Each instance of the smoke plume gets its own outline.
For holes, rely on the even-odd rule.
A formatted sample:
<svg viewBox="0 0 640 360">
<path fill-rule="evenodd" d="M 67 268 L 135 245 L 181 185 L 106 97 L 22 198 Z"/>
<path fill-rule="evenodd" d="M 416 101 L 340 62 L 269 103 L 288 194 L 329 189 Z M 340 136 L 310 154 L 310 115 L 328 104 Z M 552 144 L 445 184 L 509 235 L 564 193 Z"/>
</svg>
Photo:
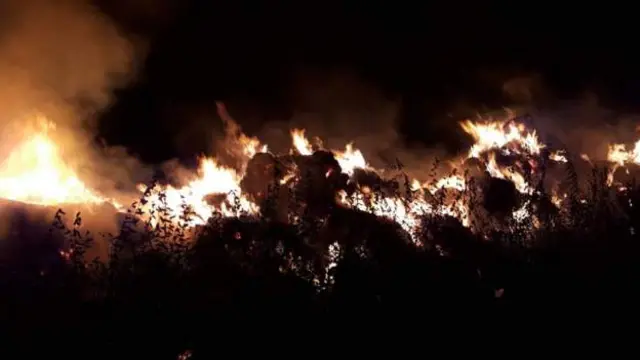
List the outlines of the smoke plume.
<svg viewBox="0 0 640 360">
<path fill-rule="evenodd" d="M 555 92 L 553 88 L 544 82 L 544 77 L 540 74 L 528 74 L 530 75 L 513 77 L 505 81 L 502 88 L 508 101 L 504 106 L 515 110 L 517 114 L 529 114 L 533 122 L 530 126 L 534 127 L 545 142 L 557 147 L 568 149 L 576 158 L 585 153 L 592 160 L 602 161 L 606 159 L 609 145 L 615 143 L 632 143 L 636 141 L 638 133 L 636 128 L 639 120 L 637 115 L 621 113 L 614 108 L 602 102 L 597 93 L 590 91 L 584 91 L 573 94 L 562 96 Z"/>
<path fill-rule="evenodd" d="M 400 129 L 403 118 L 403 100 L 400 94 L 383 91 L 377 84 L 373 83 L 349 70 L 318 70 L 304 69 L 294 75 L 287 91 L 287 100 L 291 113 L 289 117 L 279 122 L 269 122 L 256 135 L 266 143 L 276 152 L 287 151 L 291 144 L 290 128 L 306 129 L 305 135 L 311 139 L 315 137 L 321 139 L 324 147 L 338 150 L 344 148 L 346 144 L 353 143 L 354 147 L 362 151 L 370 165 L 376 168 L 387 169 L 397 166 L 399 160 L 405 170 L 413 175 L 424 175 L 429 171 L 430 165 L 437 158 L 443 159 L 451 156 L 439 144 L 412 146 L 407 145 Z"/>
<path fill-rule="evenodd" d="M 112 100 L 112 90 L 127 83 L 135 73 L 140 55 L 133 43 L 126 38 L 111 21 L 86 1 L 74 0 L 49 1 L 45 0 L 10 0 L 2 2 L 0 36 L 0 138 L 2 142 L 0 153 L 4 156 L 21 140 L 27 127 L 32 124 L 37 113 L 56 123 L 56 130 L 52 135 L 60 146 L 64 157 L 78 172 L 81 178 L 91 187 L 103 192 L 115 192 L 117 188 L 132 184 L 133 169 L 140 169 L 139 164 L 121 149 L 107 149 L 95 144 L 97 112 L 108 106 Z"/>
</svg>

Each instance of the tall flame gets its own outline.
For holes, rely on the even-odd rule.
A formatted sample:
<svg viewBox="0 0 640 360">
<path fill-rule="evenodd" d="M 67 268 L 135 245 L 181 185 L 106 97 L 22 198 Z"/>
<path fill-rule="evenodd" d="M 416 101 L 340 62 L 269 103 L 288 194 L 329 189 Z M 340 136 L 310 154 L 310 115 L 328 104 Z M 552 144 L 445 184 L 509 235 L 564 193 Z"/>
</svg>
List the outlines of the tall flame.
<svg viewBox="0 0 640 360">
<path fill-rule="evenodd" d="M 43 118 L 38 118 L 38 129 L 9 154 L 0 166 L 0 197 L 26 203 L 42 205 L 51 205 L 65 203 L 103 203 L 105 199 L 93 192 L 80 180 L 76 174 L 61 158 L 60 150 L 53 140 L 47 134 L 55 129 L 55 124 Z"/>
</svg>

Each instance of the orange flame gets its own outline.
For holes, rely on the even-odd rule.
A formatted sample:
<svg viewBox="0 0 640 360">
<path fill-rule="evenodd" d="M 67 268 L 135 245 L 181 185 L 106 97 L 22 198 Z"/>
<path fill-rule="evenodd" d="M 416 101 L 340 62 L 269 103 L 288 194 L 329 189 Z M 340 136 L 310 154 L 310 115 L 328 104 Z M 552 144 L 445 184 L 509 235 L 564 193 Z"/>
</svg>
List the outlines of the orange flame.
<svg viewBox="0 0 640 360">
<path fill-rule="evenodd" d="M 244 214 L 259 214 L 260 208 L 243 194 L 240 185 L 248 160 L 258 153 L 267 152 L 268 147 L 255 138 L 247 137 L 229 117 L 226 122 L 234 126 L 233 153 L 245 164 L 231 168 L 220 165 L 215 158 L 202 158 L 197 173 L 180 187 L 165 185 L 150 189 L 140 184 L 139 191 L 148 191 L 149 198 L 144 207 L 148 210 L 162 206 L 169 209 L 169 217 L 177 222 L 186 221 L 188 228 L 204 224 L 216 213 L 230 217 Z M 35 131 L 4 160 L 0 167 L 0 197 L 32 204 L 91 203 L 113 202 L 88 188 L 61 158 L 60 150 L 47 132 L 56 129 L 51 122 L 39 118 L 40 129 Z M 462 193 L 469 188 L 465 178 L 456 174 L 428 181 L 421 179 L 410 179 L 412 195 L 408 198 L 391 195 L 374 195 L 368 187 L 358 188 L 351 196 L 342 191 L 336 194 L 338 203 L 344 206 L 389 218 L 397 222 L 413 236 L 419 232 L 423 215 L 436 215 L 457 217 L 465 226 L 470 226 L 469 205 L 465 197 L 458 197 L 443 204 L 434 204 L 426 196 L 444 190 Z M 511 120 L 506 121 L 489 119 L 488 121 L 464 121 L 460 125 L 475 141 L 467 153 L 466 158 L 477 158 L 491 176 L 511 181 L 521 193 L 530 194 L 534 192 L 521 166 L 501 166 L 496 159 L 498 154 L 517 159 L 516 163 L 530 163 L 535 172 L 535 160 L 546 146 L 541 143 L 535 131 Z M 331 150 L 345 175 L 352 176 L 357 168 L 378 171 L 372 168 L 361 151 L 350 142 L 343 150 Z M 631 151 L 621 144 L 611 144 L 607 157 L 615 168 L 640 163 L 640 140 Z M 303 129 L 295 129 L 291 131 L 292 150 L 303 156 L 310 156 L 317 149 L 323 149 L 320 141 L 309 142 Z M 529 217 L 529 204 L 525 203 L 522 207 L 513 212 L 512 217 L 517 222 Z M 568 162 L 564 150 L 549 152 L 549 160 L 561 163 Z M 297 176 L 295 167 L 280 181 L 284 186 Z M 180 220 L 185 204 L 195 216 L 188 220 Z M 552 202 L 560 208 L 563 198 L 554 194 Z M 215 204 L 210 203 L 209 195 L 219 195 Z M 159 222 L 158 217 L 150 219 L 153 225 Z"/>
<path fill-rule="evenodd" d="M 44 118 L 38 118 L 39 131 L 38 129 L 9 154 L 0 166 L 0 197 L 31 204 L 44 205 L 52 205 L 64 203 L 103 203 L 107 200 L 92 191 L 79 179 L 74 171 L 62 160 L 59 148 L 49 136 L 48 132 L 55 129 L 55 125 Z"/>
</svg>

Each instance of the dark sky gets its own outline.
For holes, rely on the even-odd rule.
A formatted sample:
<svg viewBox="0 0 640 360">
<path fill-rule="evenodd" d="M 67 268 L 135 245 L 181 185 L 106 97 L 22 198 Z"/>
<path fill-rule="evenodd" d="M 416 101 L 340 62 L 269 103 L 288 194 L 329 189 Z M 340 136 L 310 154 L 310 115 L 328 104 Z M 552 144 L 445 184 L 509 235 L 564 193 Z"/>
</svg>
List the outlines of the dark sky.
<svg viewBox="0 0 640 360">
<path fill-rule="evenodd" d="M 224 100 L 248 132 L 270 121 L 286 119 L 292 115 L 292 83 L 298 74 L 311 71 L 322 75 L 346 70 L 402 102 L 399 126 L 407 141 L 435 142 L 439 136 L 428 119 L 439 118 L 450 112 L 462 101 L 471 108 L 498 108 L 509 104 L 501 88 L 512 77 L 538 75 L 553 98 L 573 98 L 588 91 L 595 93 L 608 106 L 634 112 L 640 87 L 635 40 L 638 34 L 631 17 L 632 9 L 606 8 L 600 3 L 543 8 L 535 2 L 469 4 L 453 1 L 432 5 L 422 5 L 418 2 L 380 2 L 376 5 L 359 2 L 344 2 L 339 6 L 326 2 L 304 2 L 297 6 L 238 5 L 234 2 L 157 0 L 153 1 L 103 1 L 103 9 L 127 31 L 149 41 L 150 51 L 138 80 L 128 88 L 117 91 L 116 103 L 101 116 L 102 134 L 110 142 L 124 144 L 146 161 L 157 162 L 176 156 L 191 156 L 190 152 L 205 150 L 209 136 L 200 130 L 187 134 L 189 146 L 177 145 L 175 139 L 189 121 L 212 110 L 214 100 Z"/>
</svg>

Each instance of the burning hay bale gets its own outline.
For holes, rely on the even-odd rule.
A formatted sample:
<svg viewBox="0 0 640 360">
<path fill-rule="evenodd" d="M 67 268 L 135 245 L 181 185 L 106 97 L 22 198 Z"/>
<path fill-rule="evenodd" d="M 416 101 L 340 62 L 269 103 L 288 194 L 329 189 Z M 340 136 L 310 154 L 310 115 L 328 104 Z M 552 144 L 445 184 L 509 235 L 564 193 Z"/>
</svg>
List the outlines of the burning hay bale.
<svg viewBox="0 0 640 360">
<path fill-rule="evenodd" d="M 249 199 L 260 206 L 263 216 L 282 222 L 287 222 L 289 203 L 289 190 L 285 185 L 287 173 L 287 166 L 275 156 L 269 153 L 258 153 L 248 162 L 245 174 L 240 183 L 240 187 Z"/>
<path fill-rule="evenodd" d="M 490 214 L 499 218 L 504 218 L 511 215 L 521 204 L 521 196 L 513 182 L 503 179 L 486 176 L 483 180 L 483 207 Z"/>
<path fill-rule="evenodd" d="M 274 155 L 267 153 L 258 153 L 248 161 L 246 171 L 240 183 L 240 187 L 244 193 L 257 204 L 263 203 L 268 196 L 270 192 L 278 183 L 283 177 L 285 173 L 283 166 Z"/>
<path fill-rule="evenodd" d="M 462 166 L 466 172 L 468 177 L 473 178 L 481 178 L 485 175 L 486 171 L 486 167 L 484 163 L 480 159 L 476 158 L 467 158 L 463 161 Z"/>
<path fill-rule="evenodd" d="M 209 194 L 205 196 L 204 200 L 207 204 L 212 206 L 218 208 L 227 201 L 227 199 L 228 195 L 223 193 L 218 193 L 216 194 Z"/>
<path fill-rule="evenodd" d="M 640 166 L 635 165 L 631 166 L 622 167 L 616 166 L 612 166 L 609 164 L 607 164 L 608 173 L 610 177 L 609 181 L 613 186 L 615 182 L 618 184 L 617 188 L 626 187 L 634 182 L 640 178 Z"/>
<path fill-rule="evenodd" d="M 397 258 L 408 249 L 413 247 L 410 235 L 396 222 L 361 211 L 337 207 L 331 211 L 316 240 L 326 248 L 334 242 L 339 244 L 344 249 L 354 249 L 359 248 L 379 259 L 390 258 Z"/>
<path fill-rule="evenodd" d="M 366 169 L 355 169 L 347 188 L 347 194 L 351 195 L 359 189 L 367 188 L 374 192 L 379 193 L 380 196 L 398 196 L 399 186 L 398 181 L 383 179 L 377 172 Z"/>
<path fill-rule="evenodd" d="M 319 214 L 324 213 L 334 205 L 335 201 L 335 194 L 346 187 L 346 179 L 342 174 L 340 165 L 331 152 L 323 151 L 315 151 L 311 156 L 301 156 L 296 159 L 298 174 L 298 180 L 295 186 L 294 191 L 296 198 L 304 203 L 310 214 L 318 213 Z"/>
<path fill-rule="evenodd" d="M 556 220 L 561 213 L 558 205 L 554 203 L 552 197 L 545 194 L 541 196 L 537 196 L 532 199 L 531 208 L 532 214 L 534 214 L 536 219 L 541 226 L 552 226 L 556 224 Z"/>
<path fill-rule="evenodd" d="M 453 168 L 451 176 L 436 176 L 430 184 L 419 178 L 411 178 L 402 172 L 401 177 L 385 178 L 388 173 L 372 168 L 362 153 L 351 144 L 347 144 L 344 151 L 324 149 L 319 140 L 312 145 L 301 130 L 291 131 L 293 146 L 289 154 L 279 155 L 268 153 L 267 146 L 255 138 L 246 137 L 236 126 L 229 146 L 238 163 L 231 168 L 222 164 L 215 158 L 201 158 L 197 173 L 180 176 L 180 186 L 164 185 L 153 191 L 141 190 L 147 195 L 145 211 L 154 212 L 148 226 L 153 232 L 161 228 L 186 229 L 177 231 L 181 235 L 207 225 L 210 219 L 252 217 L 291 225 L 329 217 L 332 224 L 337 221 L 332 211 L 354 211 L 352 225 L 358 221 L 368 224 L 373 221 L 358 217 L 368 216 L 384 222 L 393 220 L 403 239 L 407 234 L 416 243 L 421 243 L 421 222 L 428 218 L 446 221 L 450 217 L 455 217 L 463 225 L 479 231 L 479 225 L 472 225 L 477 218 L 489 216 L 505 224 L 517 216 L 530 217 L 531 210 L 552 213 L 552 205 L 557 207 L 555 196 L 564 193 L 564 189 L 550 191 L 551 198 L 545 197 L 538 180 L 545 179 L 548 170 L 564 171 L 565 156 L 556 151 L 551 151 L 540 143 L 535 131 L 529 129 L 515 119 L 510 118 L 504 121 L 462 122 L 462 128 L 476 140 L 463 161 L 451 161 Z M 623 166 L 636 158 L 623 153 L 617 172 L 609 174 L 617 178 L 632 171 Z M 475 194 L 479 188 L 483 214 L 476 216 L 471 208 L 477 204 Z M 101 195 L 92 193 L 90 199 L 97 201 L 111 201 Z M 182 219 L 182 213 L 194 214 L 189 220 Z M 473 185 L 469 178 L 475 178 L 480 186 Z M 143 215 L 137 216 L 142 223 L 148 219 Z M 334 226 L 332 232 L 341 226 Z"/>
</svg>

